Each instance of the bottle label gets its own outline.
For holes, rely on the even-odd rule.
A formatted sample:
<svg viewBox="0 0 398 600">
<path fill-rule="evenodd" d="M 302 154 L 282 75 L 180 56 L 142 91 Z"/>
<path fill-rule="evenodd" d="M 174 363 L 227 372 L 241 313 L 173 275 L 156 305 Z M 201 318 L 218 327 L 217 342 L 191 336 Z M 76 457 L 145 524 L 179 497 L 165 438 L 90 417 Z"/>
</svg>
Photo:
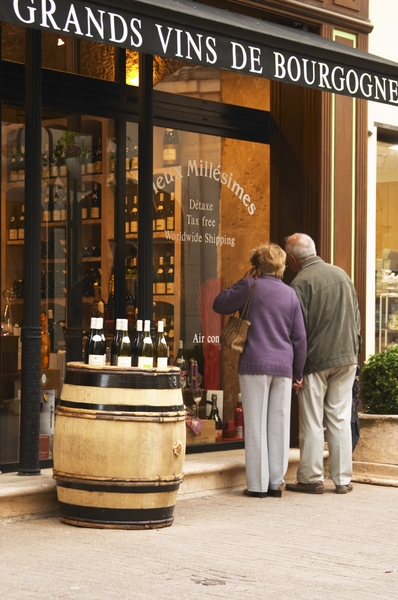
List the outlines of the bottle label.
<svg viewBox="0 0 398 600">
<path fill-rule="evenodd" d="M 235 431 L 234 433 L 236 438 L 242 438 L 242 440 L 244 436 L 243 433 L 243 427 L 241 426 L 237 426 L 236 428 L 235 426 Z"/>
<path fill-rule="evenodd" d="M 98 207 L 94 207 L 92 208 L 91 209 L 91 219 L 99 219 L 100 213 L 99 209 Z"/>
<path fill-rule="evenodd" d="M 86 170 L 87 174 L 94 174 L 95 165 L 94 162 L 88 162 L 86 168 Z"/>
<path fill-rule="evenodd" d="M 155 294 L 158 295 L 162 295 L 166 294 L 166 284 L 163 282 L 157 282 L 155 285 Z"/>
<path fill-rule="evenodd" d="M 174 293 L 174 282 L 167 282 L 167 287 L 166 291 L 168 295 L 173 295 Z"/>
<path fill-rule="evenodd" d="M 166 226 L 165 219 L 161 218 L 162 219 L 156 219 L 156 231 L 161 231 L 165 230 L 165 224 Z"/>
<path fill-rule="evenodd" d="M 101 354 L 99 355 L 89 355 L 88 358 L 88 364 L 90 365 L 103 366 L 106 364 L 106 359 L 105 355 Z"/>
<path fill-rule="evenodd" d="M 88 215 L 87 212 L 87 208 L 82 208 L 81 213 L 82 220 L 86 220 Z"/>
<path fill-rule="evenodd" d="M 130 224 L 130 233 L 135 234 L 138 232 L 138 225 L 137 221 L 131 221 Z"/>
<path fill-rule="evenodd" d="M 177 158 L 177 147 L 175 146 L 167 146 L 169 147 L 164 147 L 163 152 L 163 161 L 166 162 L 175 162 Z"/>
<path fill-rule="evenodd" d="M 52 217 L 53 221 L 60 221 L 61 219 L 61 211 L 58 209 L 56 209 L 52 211 Z"/>
<path fill-rule="evenodd" d="M 138 359 L 138 367 L 143 369 L 148 368 L 153 368 L 153 357 L 149 357 L 139 356 Z"/>
<path fill-rule="evenodd" d="M 168 358 L 166 357 L 158 357 L 157 360 L 157 368 L 160 369 L 166 369 L 168 366 Z"/>
<path fill-rule="evenodd" d="M 132 361 L 131 356 L 118 356 L 117 361 L 117 366 L 122 367 L 131 367 L 132 363 Z"/>
<path fill-rule="evenodd" d="M 166 220 L 166 226 L 167 230 L 174 230 L 174 217 L 172 216 L 168 216 Z"/>
<path fill-rule="evenodd" d="M 18 230 L 16 229 L 10 229 L 9 232 L 9 239 L 12 240 L 17 240 L 18 238 Z"/>
<path fill-rule="evenodd" d="M 18 239 L 20 240 L 24 240 L 24 229 L 19 229 L 18 232 Z"/>
<path fill-rule="evenodd" d="M 60 168 L 60 176 L 62 177 L 66 177 L 67 173 L 67 169 L 66 165 L 61 165 Z"/>
</svg>

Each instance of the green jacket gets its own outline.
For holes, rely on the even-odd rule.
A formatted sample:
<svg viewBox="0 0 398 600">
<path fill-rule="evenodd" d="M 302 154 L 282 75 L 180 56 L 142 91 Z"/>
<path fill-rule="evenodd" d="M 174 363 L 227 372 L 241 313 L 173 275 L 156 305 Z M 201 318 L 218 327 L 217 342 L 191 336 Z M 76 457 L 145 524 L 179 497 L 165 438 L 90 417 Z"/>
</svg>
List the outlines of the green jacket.
<svg viewBox="0 0 398 600">
<path fill-rule="evenodd" d="M 356 293 L 352 281 L 341 268 L 324 262 L 319 256 L 307 259 L 304 263 L 302 268 L 291 284 L 298 295 L 303 313 L 307 335 L 307 359 L 303 374 L 308 374 L 344 365 L 357 364 L 360 347 L 360 318 Z"/>
</svg>

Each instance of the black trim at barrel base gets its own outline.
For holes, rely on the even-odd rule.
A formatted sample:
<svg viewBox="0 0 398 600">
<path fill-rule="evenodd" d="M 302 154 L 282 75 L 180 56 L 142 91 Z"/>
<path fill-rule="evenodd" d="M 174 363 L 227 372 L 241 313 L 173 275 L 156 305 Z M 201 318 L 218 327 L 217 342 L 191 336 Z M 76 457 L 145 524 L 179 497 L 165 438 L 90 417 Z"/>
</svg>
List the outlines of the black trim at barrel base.
<svg viewBox="0 0 398 600">
<path fill-rule="evenodd" d="M 174 506 L 151 509 L 124 509 L 106 508 L 87 506 L 81 506 L 60 502 L 60 519 L 64 522 L 71 525 L 104 528 L 137 529 L 151 529 L 170 526 L 173 521 Z"/>
</svg>

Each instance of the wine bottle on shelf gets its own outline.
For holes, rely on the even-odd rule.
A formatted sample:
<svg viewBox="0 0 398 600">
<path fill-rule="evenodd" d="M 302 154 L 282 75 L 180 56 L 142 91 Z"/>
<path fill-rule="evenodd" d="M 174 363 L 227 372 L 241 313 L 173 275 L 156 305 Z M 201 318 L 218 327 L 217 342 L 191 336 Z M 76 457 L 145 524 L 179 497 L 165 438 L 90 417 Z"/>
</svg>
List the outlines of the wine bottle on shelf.
<svg viewBox="0 0 398 600">
<path fill-rule="evenodd" d="M 125 233 L 128 234 L 130 233 L 130 214 L 128 206 L 128 198 L 126 195 L 125 202 Z"/>
<path fill-rule="evenodd" d="M 102 173 L 102 138 L 99 138 L 98 141 L 96 148 L 95 146 L 94 163 L 94 172 L 98 174 Z"/>
<path fill-rule="evenodd" d="M 175 196 L 174 192 L 171 192 L 170 195 L 169 201 L 169 205 L 166 216 L 166 229 L 169 230 L 174 230 L 175 226 Z"/>
<path fill-rule="evenodd" d="M 135 169 L 134 170 L 138 169 L 138 145 L 136 142 L 133 146 L 132 152 L 131 163 L 131 169 Z"/>
<path fill-rule="evenodd" d="M 130 233 L 133 234 L 137 234 L 138 232 L 138 200 L 136 195 L 134 195 L 133 202 L 133 206 L 131 211 L 130 220 Z"/>
<path fill-rule="evenodd" d="M 171 166 L 179 164 L 180 144 L 179 136 L 178 132 L 170 128 L 167 128 L 164 134 L 163 139 L 163 166 Z"/>
<path fill-rule="evenodd" d="M 22 145 L 20 148 L 19 157 L 18 155 L 17 175 L 17 180 L 22 182 L 25 181 L 25 147 Z"/>
<path fill-rule="evenodd" d="M 66 162 L 67 152 L 67 147 L 65 142 L 62 147 L 61 154 L 59 161 L 59 173 L 60 177 L 66 177 L 67 175 L 67 166 Z"/>
<path fill-rule="evenodd" d="M 162 369 L 167 368 L 168 364 L 168 354 L 169 356 L 168 347 L 164 333 L 164 324 L 163 320 L 158 320 L 157 333 L 153 349 L 155 366 Z"/>
<path fill-rule="evenodd" d="M 131 292 L 131 276 L 129 276 L 125 281 L 125 305 L 126 315 L 130 313 L 134 313 L 135 307 L 135 302 L 133 296 Z"/>
<path fill-rule="evenodd" d="M 84 349 L 84 363 L 88 365 L 88 357 L 89 349 L 91 341 L 92 340 L 96 330 L 96 317 L 91 317 L 90 322 L 90 330 L 88 335 L 86 341 Z"/>
<path fill-rule="evenodd" d="M 181 370 L 180 377 L 181 386 L 184 390 L 187 386 L 187 382 L 188 364 L 185 358 L 184 353 L 183 344 L 183 340 L 179 340 L 178 349 L 177 355 L 174 363 L 176 367 L 177 367 Z"/>
<path fill-rule="evenodd" d="M 212 406 L 210 414 L 208 418 L 209 420 L 213 420 L 215 422 L 216 434 L 216 439 L 221 437 L 222 433 L 222 421 L 219 415 L 219 413 L 217 405 L 217 394 L 212 394 L 211 398 L 212 400 Z"/>
<path fill-rule="evenodd" d="M 237 406 L 234 412 L 234 437 L 240 439 L 244 439 L 244 420 L 242 404 L 241 397 L 241 393 L 239 393 L 238 396 Z"/>
<path fill-rule="evenodd" d="M 150 329 L 150 320 L 144 320 L 144 333 L 139 347 L 138 366 L 140 368 L 153 368 L 153 344 Z"/>
<path fill-rule="evenodd" d="M 19 218 L 18 227 L 18 234 L 17 236 L 18 240 L 24 240 L 25 228 L 25 215 L 24 213 L 25 209 L 24 204 L 22 204 L 21 209 L 21 213 Z"/>
<path fill-rule="evenodd" d="M 94 333 L 90 341 L 88 349 L 88 364 L 93 365 L 104 366 L 106 363 L 106 348 L 105 337 L 103 331 L 103 319 L 94 317 Z"/>
<path fill-rule="evenodd" d="M 49 308 L 48 312 L 47 323 L 50 342 L 50 353 L 55 351 L 54 327 L 54 325 L 53 310 Z"/>
<path fill-rule="evenodd" d="M 164 268 L 164 259 L 163 257 L 159 257 L 159 267 L 158 267 L 156 275 L 155 292 L 156 295 L 165 295 L 166 293 L 166 276 Z"/>
<path fill-rule="evenodd" d="M 120 319 L 120 323 L 121 335 L 119 339 L 117 350 L 117 366 L 122 367 L 132 367 L 132 346 L 128 331 L 128 319 Z"/>
<path fill-rule="evenodd" d="M 98 317 L 100 317 L 99 305 L 102 301 L 103 306 L 103 302 L 101 296 L 101 290 L 99 285 L 97 281 L 93 283 L 93 287 L 94 295 L 93 302 L 91 308 L 91 316 Z"/>
<path fill-rule="evenodd" d="M 137 318 L 135 336 L 132 347 L 132 366 L 138 367 L 138 361 L 139 351 L 143 336 L 143 321 L 138 319 Z"/>
<path fill-rule="evenodd" d="M 95 169 L 94 152 L 93 147 L 89 147 L 86 152 L 86 174 L 93 174 L 95 173 Z"/>
<path fill-rule="evenodd" d="M 11 215 L 9 225 L 9 241 L 13 241 L 18 239 L 18 222 L 17 209 L 15 208 Z"/>
<path fill-rule="evenodd" d="M 174 256 L 170 256 L 170 261 L 169 268 L 167 274 L 166 288 L 166 292 L 169 296 L 174 294 Z"/>
<path fill-rule="evenodd" d="M 41 369 L 49 369 L 50 347 L 50 341 L 48 331 L 46 315 L 42 313 L 40 318 L 41 322 L 41 358 L 40 363 Z"/>
<path fill-rule="evenodd" d="M 109 320 L 113 321 L 114 319 L 114 274 L 112 273 L 109 280 L 108 297 L 108 314 Z"/>
<path fill-rule="evenodd" d="M 82 183 L 81 190 L 81 198 L 80 203 L 81 215 L 81 219 L 83 220 L 87 220 L 88 218 L 88 207 L 89 209 L 88 202 L 88 198 L 87 198 L 85 185 L 86 184 Z"/>
<path fill-rule="evenodd" d="M 57 222 L 57 221 L 61 221 L 61 209 L 59 199 L 58 191 L 54 185 L 53 197 L 52 210 L 52 221 Z"/>
<path fill-rule="evenodd" d="M 159 203 L 156 210 L 156 231 L 164 231 L 166 227 L 166 223 L 164 205 L 164 193 L 160 193 L 159 199 Z"/>
<path fill-rule="evenodd" d="M 54 150 L 51 157 L 50 164 L 50 172 L 51 178 L 56 178 L 58 175 L 58 159 L 55 152 L 55 148 Z"/>
<path fill-rule="evenodd" d="M 126 173 L 130 171 L 131 167 L 131 160 L 129 154 L 129 148 L 130 147 L 126 146 L 125 164 L 125 167 Z"/>
<path fill-rule="evenodd" d="M 93 189 L 91 201 L 90 218 L 93 219 L 100 219 L 101 217 L 101 208 L 100 193 L 97 182 L 96 184 L 96 181 L 93 185 Z"/>
<path fill-rule="evenodd" d="M 15 146 L 12 151 L 9 170 L 9 181 L 12 182 L 17 182 L 18 180 L 18 156 L 17 149 Z"/>
<path fill-rule="evenodd" d="M 44 153 L 43 151 L 42 155 L 42 159 L 41 163 L 42 169 L 42 179 L 46 179 L 48 178 L 50 173 L 49 168 L 49 147 L 47 142 L 45 145 Z"/>
<path fill-rule="evenodd" d="M 112 366 L 117 366 L 117 353 L 119 342 L 122 336 L 122 332 L 121 319 L 116 319 L 116 323 L 114 336 L 111 345 L 111 361 L 110 361 Z"/>
<path fill-rule="evenodd" d="M 61 215 L 61 219 L 62 221 L 66 221 L 67 217 L 67 210 L 66 201 L 65 188 L 61 187 L 59 193 L 59 200 Z"/>
</svg>

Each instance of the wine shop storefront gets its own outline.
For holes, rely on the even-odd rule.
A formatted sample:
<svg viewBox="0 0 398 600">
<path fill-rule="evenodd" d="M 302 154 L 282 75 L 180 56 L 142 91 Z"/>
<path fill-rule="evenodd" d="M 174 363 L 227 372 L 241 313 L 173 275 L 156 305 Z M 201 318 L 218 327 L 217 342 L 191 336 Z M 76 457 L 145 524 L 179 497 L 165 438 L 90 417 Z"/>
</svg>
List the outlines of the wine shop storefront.
<svg viewBox="0 0 398 600">
<path fill-rule="evenodd" d="M 366 100 L 398 105 L 398 65 L 367 54 L 367 1 L 326 0 L 321 3 L 262 2 L 262 7 L 250 8 L 249 3 L 212 2 L 221 8 L 188 1 L 126 0 L 84 2 L 60 0 L 2 0 L 0 7 L 1 35 L 1 290 L 2 296 L 0 433 L 0 470 L 34 474 L 51 465 L 54 410 L 67 362 L 81 361 L 91 315 L 103 316 L 108 347 L 112 340 L 116 318 L 128 318 L 130 332 L 133 337 L 137 319 L 164 322 L 171 365 L 179 352 L 196 362 L 203 396 L 199 414 L 204 417 L 211 394 L 216 394 L 224 425 L 232 420 L 238 398 L 237 357 L 223 350 L 218 341 L 224 320 L 211 310 L 215 295 L 247 271 L 250 248 L 270 239 L 283 245 L 284 237 L 301 229 L 315 238 L 320 256 L 343 267 L 355 281 L 363 315 L 365 310 Z M 200 442 L 213 448 L 242 446 L 231 428 L 219 442 L 204 434 Z M 188 449 L 203 449 L 193 434 L 188 436 Z M 185 403 L 192 406 L 188 372 Z"/>
</svg>

